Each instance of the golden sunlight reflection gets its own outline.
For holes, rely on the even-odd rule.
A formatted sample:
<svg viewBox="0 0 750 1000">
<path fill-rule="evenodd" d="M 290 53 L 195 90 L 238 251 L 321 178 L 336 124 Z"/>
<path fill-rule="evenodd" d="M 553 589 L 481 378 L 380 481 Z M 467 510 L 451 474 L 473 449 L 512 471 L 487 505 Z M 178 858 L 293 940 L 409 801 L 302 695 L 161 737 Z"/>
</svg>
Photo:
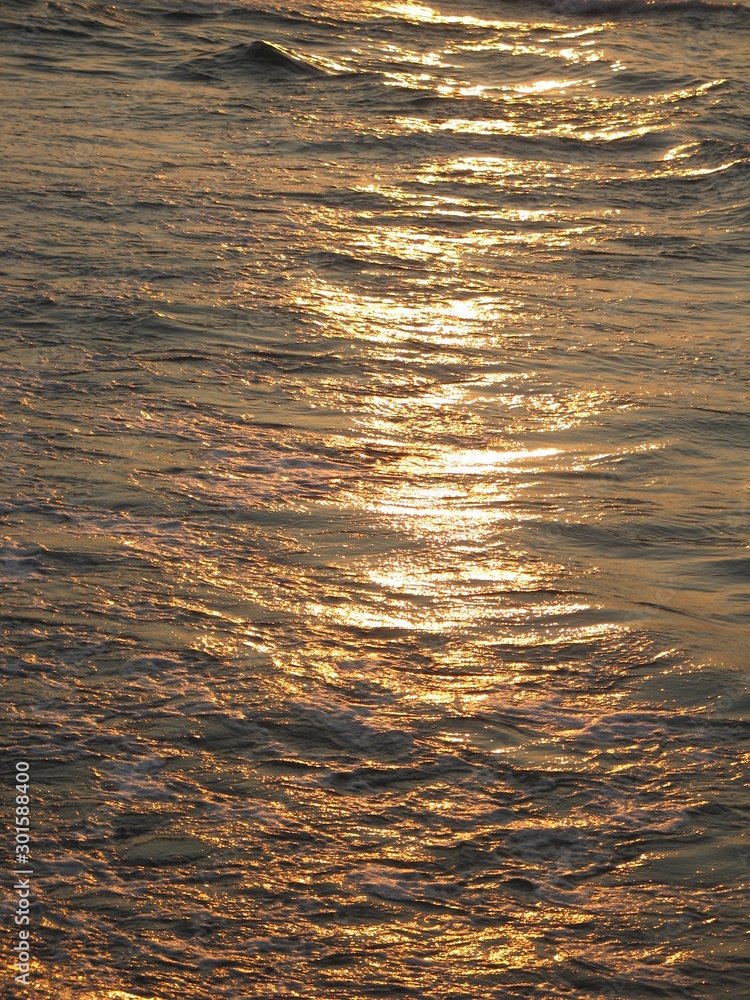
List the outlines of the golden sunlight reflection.
<svg viewBox="0 0 750 1000">
<path fill-rule="evenodd" d="M 379 9 L 385 13 L 415 24 L 436 24 L 475 27 L 485 28 L 500 31 L 511 27 L 517 30 L 530 30 L 523 22 L 516 22 L 505 20 L 495 20 L 479 18 L 473 15 L 454 15 L 440 13 L 429 5 L 414 3 L 387 3 L 383 5 L 373 4 L 373 13 Z"/>
<path fill-rule="evenodd" d="M 747 396 L 740 285 L 748 158 L 742 4 L 596 0 L 350 0 L 288 4 L 16 3 L 0 19 L 12 25 L 0 187 L 13 232 L 0 382 L 5 496 L 0 499 L 0 585 L 5 712 L 33 775 L 35 990 L 43 1000 L 176 1000 L 203 997 L 436 997 L 703 996 L 723 962 L 722 995 L 740 996 L 747 912 L 738 798 L 746 772 L 747 478 L 742 464 Z"/>
<path fill-rule="evenodd" d="M 347 336 L 383 344 L 409 340 L 415 338 L 428 340 L 434 344 L 454 345 L 458 336 L 465 347 L 484 342 L 491 333 L 493 327 L 518 308 L 518 301 L 503 302 L 488 296 L 470 298 L 425 301 L 422 297 L 411 302 L 403 297 L 390 299 L 381 295 L 371 296 L 319 281 L 311 287 L 297 292 L 296 305 L 309 307 L 325 317 L 327 335 Z M 408 260 L 423 260 L 439 255 L 441 268 L 451 260 L 460 261 L 463 247 L 470 245 L 470 238 L 454 238 L 430 237 L 416 230 L 394 229 L 385 233 L 378 231 L 367 239 L 367 250 L 397 254 Z"/>
</svg>

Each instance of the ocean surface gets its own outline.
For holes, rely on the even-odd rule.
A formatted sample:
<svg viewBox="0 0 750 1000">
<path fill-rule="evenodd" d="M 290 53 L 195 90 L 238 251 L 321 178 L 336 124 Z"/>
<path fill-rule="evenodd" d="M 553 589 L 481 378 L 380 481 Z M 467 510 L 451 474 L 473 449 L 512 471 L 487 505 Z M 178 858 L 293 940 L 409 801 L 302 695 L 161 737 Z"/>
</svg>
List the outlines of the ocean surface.
<svg viewBox="0 0 750 1000">
<path fill-rule="evenodd" d="M 0 468 L 4 874 L 1 996 L 79 1000 L 301 998 L 613 1000 L 750 998 L 750 307 L 750 7 L 704 0 L 436 0 L 432 3 L 161 0 L 117 4 L 0 0 Z M 30 986 L 14 983 L 13 809 L 16 761 L 30 763 Z"/>
</svg>

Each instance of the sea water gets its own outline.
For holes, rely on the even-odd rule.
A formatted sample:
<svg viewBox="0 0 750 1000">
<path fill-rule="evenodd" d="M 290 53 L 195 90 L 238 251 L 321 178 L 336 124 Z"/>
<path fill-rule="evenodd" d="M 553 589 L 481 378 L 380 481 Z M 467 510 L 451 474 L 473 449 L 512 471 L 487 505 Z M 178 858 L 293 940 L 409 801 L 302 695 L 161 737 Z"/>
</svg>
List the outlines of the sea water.
<svg viewBox="0 0 750 1000">
<path fill-rule="evenodd" d="M 0 1 L 2 296 L 0 601 L 7 886 L 12 876 L 15 763 L 29 763 L 30 991 L 49 998 L 617 998 L 750 997 L 750 870 L 748 768 L 749 479 L 748 220 L 750 216 L 750 9 L 706 0 L 435 0 L 429 3 L 149 1 L 121 4 Z M 3 898 L 4 997 L 31 995 L 14 977 L 16 891 Z"/>
</svg>

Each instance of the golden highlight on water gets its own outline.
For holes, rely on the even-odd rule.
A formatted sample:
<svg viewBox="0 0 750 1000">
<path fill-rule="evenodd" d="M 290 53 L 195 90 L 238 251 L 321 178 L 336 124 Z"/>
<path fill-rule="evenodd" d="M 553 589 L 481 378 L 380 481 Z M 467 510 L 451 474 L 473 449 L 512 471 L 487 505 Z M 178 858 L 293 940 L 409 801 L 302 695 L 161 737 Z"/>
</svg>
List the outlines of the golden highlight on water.
<svg viewBox="0 0 750 1000">
<path fill-rule="evenodd" d="M 1 0 L 0 341 L 0 588 L 5 850 L 2 998 L 53 1000 L 395 1000 L 613 1000 L 750 998 L 749 614 L 750 601 L 748 220 L 750 216 L 750 8 L 716 0 L 440 0 L 424 3 L 149 0 L 132 4 Z"/>
</svg>

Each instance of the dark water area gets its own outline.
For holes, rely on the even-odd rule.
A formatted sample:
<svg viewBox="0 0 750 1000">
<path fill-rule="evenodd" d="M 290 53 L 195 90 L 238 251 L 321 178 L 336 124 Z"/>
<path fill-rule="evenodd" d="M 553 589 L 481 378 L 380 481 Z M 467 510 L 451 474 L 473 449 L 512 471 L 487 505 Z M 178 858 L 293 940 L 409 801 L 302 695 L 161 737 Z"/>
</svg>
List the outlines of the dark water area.
<svg viewBox="0 0 750 1000">
<path fill-rule="evenodd" d="M 750 217 L 750 9 L 706 0 L 443 0 L 439 3 L 266 4 L 206 0 L 109 4 L 0 0 L 2 155 L 0 159 L 0 459 L 0 599 L 6 889 L 2 902 L 4 996 L 112 1000 L 201 998 L 750 998 L 750 688 L 748 221 Z M 29 987 L 15 982 L 17 958 L 16 821 L 29 813 Z M 16 762 L 29 762 L 28 788 L 15 799 Z"/>
</svg>

